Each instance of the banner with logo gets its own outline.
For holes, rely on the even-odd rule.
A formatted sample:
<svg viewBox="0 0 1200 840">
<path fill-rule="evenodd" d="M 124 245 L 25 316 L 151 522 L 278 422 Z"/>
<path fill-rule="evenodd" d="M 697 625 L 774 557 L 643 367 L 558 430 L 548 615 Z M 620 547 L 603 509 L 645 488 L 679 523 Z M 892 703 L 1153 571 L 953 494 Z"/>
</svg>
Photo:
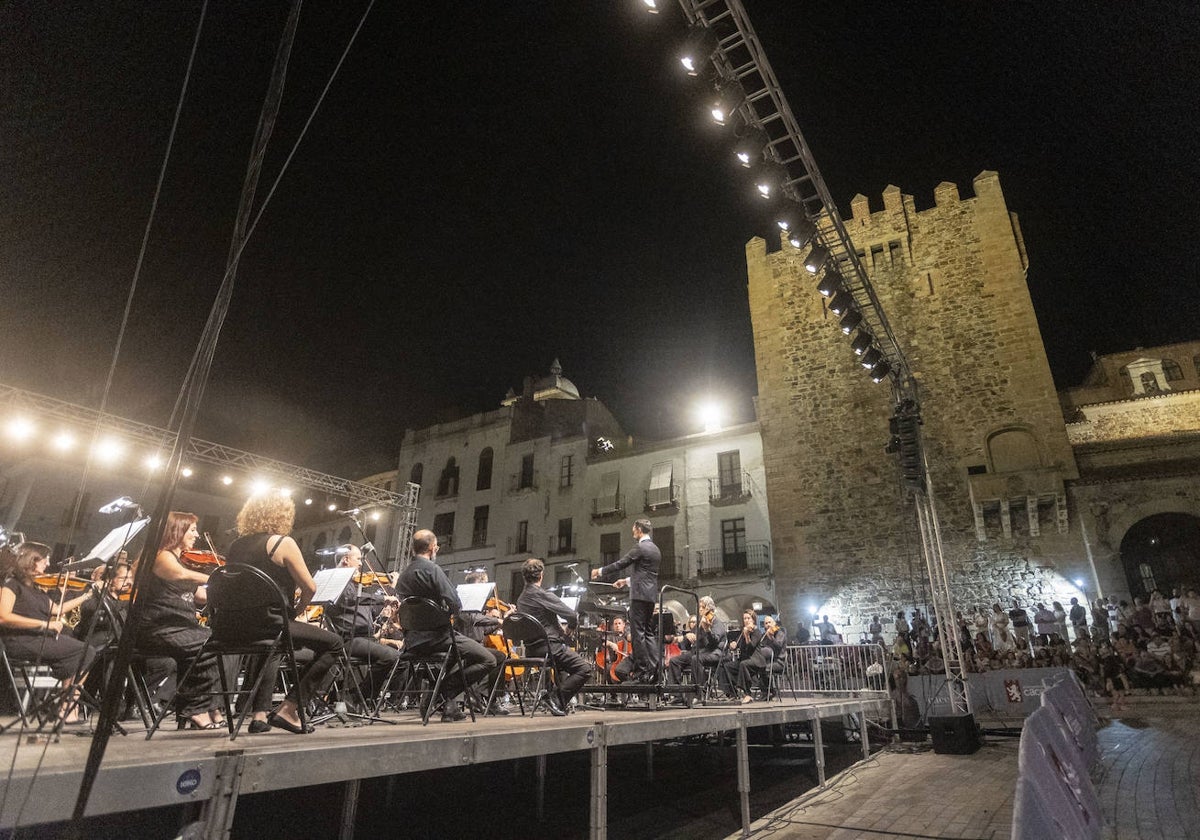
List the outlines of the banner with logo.
<svg viewBox="0 0 1200 840">
<path fill-rule="evenodd" d="M 988 711 L 1003 715 L 1028 715 L 1040 707 L 1041 695 L 1044 690 L 1067 676 L 1068 667 L 1002 670 L 968 674 L 967 681 L 972 707 L 976 713 Z M 951 713 L 943 675 L 921 675 L 908 678 L 908 692 L 914 696 L 923 715 L 943 715 Z"/>
</svg>

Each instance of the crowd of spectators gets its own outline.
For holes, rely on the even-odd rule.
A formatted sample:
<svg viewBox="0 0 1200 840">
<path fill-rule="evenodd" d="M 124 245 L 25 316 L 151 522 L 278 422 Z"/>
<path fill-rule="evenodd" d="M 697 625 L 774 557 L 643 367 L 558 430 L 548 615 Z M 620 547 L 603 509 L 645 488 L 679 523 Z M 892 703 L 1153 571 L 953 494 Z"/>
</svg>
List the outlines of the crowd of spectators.
<svg viewBox="0 0 1200 840">
<path fill-rule="evenodd" d="M 1200 595 L 1190 587 L 1184 595 L 1177 587 L 1169 599 L 1156 589 L 1147 597 L 1135 597 L 1133 605 L 1114 596 L 1086 605 L 1073 597 L 1065 608 L 1059 601 L 1035 602 L 1027 608 L 1016 598 L 1007 609 L 995 602 L 990 608 L 979 606 L 967 615 L 959 611 L 954 618 L 967 671 L 975 673 L 1003 669 L 1064 666 L 1072 668 L 1086 687 L 1113 698 L 1113 710 L 1121 710 L 1124 695 L 1132 690 L 1150 693 L 1195 693 L 1200 685 Z M 907 616 L 902 610 L 896 614 L 890 644 L 879 616 L 874 616 L 862 641 L 890 648 L 892 659 L 910 675 L 944 673 L 945 666 L 936 625 L 917 608 Z"/>
</svg>

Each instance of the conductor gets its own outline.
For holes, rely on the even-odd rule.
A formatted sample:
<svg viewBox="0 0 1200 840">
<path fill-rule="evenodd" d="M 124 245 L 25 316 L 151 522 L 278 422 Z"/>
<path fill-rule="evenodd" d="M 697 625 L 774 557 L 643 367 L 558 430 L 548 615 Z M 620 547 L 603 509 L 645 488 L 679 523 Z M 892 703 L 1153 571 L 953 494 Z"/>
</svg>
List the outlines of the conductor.
<svg viewBox="0 0 1200 840">
<path fill-rule="evenodd" d="M 632 534 L 636 542 L 635 547 L 616 562 L 591 571 L 591 579 L 612 582 L 618 588 L 629 587 L 630 593 L 629 619 L 633 652 L 633 670 L 630 679 L 636 682 L 653 682 L 657 677 L 661 653 L 653 620 L 653 610 L 658 597 L 658 572 L 661 559 L 660 549 L 652 542 L 652 525 L 648 519 L 639 519 L 632 525 Z M 617 579 L 620 572 L 632 566 L 629 577 Z"/>
</svg>

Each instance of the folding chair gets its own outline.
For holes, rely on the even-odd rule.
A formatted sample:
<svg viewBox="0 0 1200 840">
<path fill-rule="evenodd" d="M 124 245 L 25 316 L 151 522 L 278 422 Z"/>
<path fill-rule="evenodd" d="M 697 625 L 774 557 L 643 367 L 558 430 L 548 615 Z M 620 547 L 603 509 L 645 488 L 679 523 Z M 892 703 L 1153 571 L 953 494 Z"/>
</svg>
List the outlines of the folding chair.
<svg viewBox="0 0 1200 840">
<path fill-rule="evenodd" d="M 789 666 L 788 653 L 786 650 L 772 661 L 768 667 L 769 674 L 768 693 L 768 699 L 775 697 L 781 704 L 783 701 L 781 683 L 785 683 L 795 699 L 797 692 Z"/>
<path fill-rule="evenodd" d="M 32 662 L 10 658 L 0 637 L 0 663 L 7 690 L 10 695 L 18 716 L 16 720 L 0 727 L 0 735 L 19 722 L 24 729 L 34 723 L 40 728 L 48 722 L 45 713 L 48 702 L 37 702 L 37 693 L 57 695 L 57 690 L 61 684 L 59 680 L 51 675 L 48 668 L 44 666 L 37 666 Z"/>
<path fill-rule="evenodd" d="M 513 671 L 513 678 L 520 711 L 523 717 L 525 713 L 525 698 L 532 695 L 533 701 L 530 711 L 531 718 L 536 712 L 538 707 L 545 704 L 542 693 L 545 689 L 547 671 L 553 671 L 553 659 L 546 630 L 533 616 L 519 612 L 513 612 L 504 618 L 502 628 L 506 649 L 506 658 L 491 688 L 488 700 L 488 708 L 492 707 L 497 691 L 510 667 L 525 669 L 520 673 Z M 523 644 L 526 650 L 533 649 L 546 651 L 543 656 L 518 655 L 513 652 L 513 644 Z M 537 678 L 531 694 L 528 686 L 529 676 L 536 668 Z"/>
<path fill-rule="evenodd" d="M 249 687 L 235 685 L 230 688 L 224 667 L 218 667 L 227 725 L 231 740 L 235 740 L 250 710 L 251 701 L 266 673 L 275 669 L 266 667 L 273 659 L 281 658 L 297 694 L 297 706 L 302 728 L 307 727 L 305 698 L 300 695 L 300 679 L 290 629 L 291 605 L 268 575 L 255 567 L 238 564 L 218 568 L 210 576 L 207 589 L 207 605 L 211 635 L 178 681 L 179 685 L 185 685 L 192 669 L 206 657 L 244 656 L 243 667 L 252 666 L 256 676 Z M 164 707 L 147 734 L 147 739 L 153 736 L 169 709 Z M 230 699 L 243 695 L 240 712 L 235 723 Z"/>
<path fill-rule="evenodd" d="M 433 682 L 426 701 L 421 704 L 422 725 L 427 725 L 429 718 L 439 705 L 439 693 L 448 673 L 457 672 L 459 680 L 464 686 L 467 698 L 467 706 L 474 723 L 477 700 L 473 687 L 466 683 L 462 659 L 453 630 L 452 615 L 430 599 L 413 596 L 404 599 L 399 605 L 399 622 L 406 632 L 419 631 L 445 634 L 445 649 L 426 655 L 417 655 L 407 650 L 401 655 L 401 661 L 410 665 L 410 674 L 405 686 L 406 691 L 422 676 Z"/>
</svg>

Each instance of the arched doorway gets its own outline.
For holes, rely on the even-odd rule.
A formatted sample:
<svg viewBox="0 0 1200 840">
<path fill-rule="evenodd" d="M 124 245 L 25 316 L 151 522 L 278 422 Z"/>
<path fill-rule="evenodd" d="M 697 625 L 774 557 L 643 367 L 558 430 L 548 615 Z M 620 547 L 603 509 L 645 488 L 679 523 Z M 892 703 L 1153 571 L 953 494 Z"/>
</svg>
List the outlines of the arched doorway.
<svg viewBox="0 0 1200 840">
<path fill-rule="evenodd" d="M 1120 555 L 1131 593 L 1136 595 L 1147 594 L 1155 588 L 1169 597 L 1172 587 L 1200 586 L 1200 518 L 1186 513 L 1161 513 L 1144 518 L 1133 525 L 1121 540 Z"/>
</svg>

